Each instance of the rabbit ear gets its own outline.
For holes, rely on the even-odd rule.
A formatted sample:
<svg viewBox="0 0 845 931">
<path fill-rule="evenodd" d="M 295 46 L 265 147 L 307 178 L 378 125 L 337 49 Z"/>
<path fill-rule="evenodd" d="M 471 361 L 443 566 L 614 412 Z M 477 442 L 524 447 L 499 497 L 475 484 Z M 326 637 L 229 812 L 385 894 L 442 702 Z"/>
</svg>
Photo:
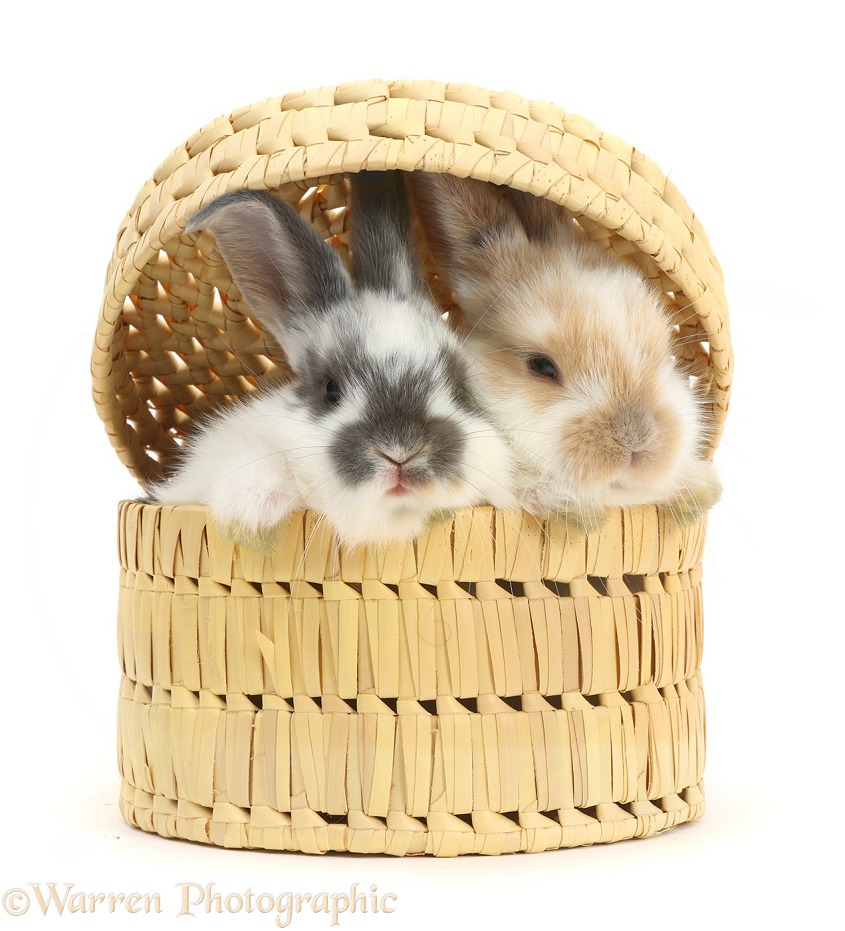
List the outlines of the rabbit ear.
<svg viewBox="0 0 845 931">
<path fill-rule="evenodd" d="M 506 189 L 490 183 L 443 174 L 415 172 L 409 176 L 410 191 L 425 238 L 437 268 L 447 279 L 466 315 L 471 319 L 488 309 L 490 289 L 518 280 L 525 272 L 524 259 L 530 240 Z"/>
<path fill-rule="evenodd" d="M 189 234 L 203 229 L 211 232 L 235 282 L 245 297 L 254 316 L 279 341 L 294 368 L 297 346 L 324 309 L 345 299 L 351 292 L 351 279 L 339 257 L 291 207 L 267 192 L 240 190 L 218 197 L 193 216 L 187 227 Z"/>
<path fill-rule="evenodd" d="M 417 259 L 411 230 L 410 211 L 402 171 L 362 171 L 349 176 L 351 193 L 350 204 L 353 270 L 357 286 L 362 289 L 388 293 L 404 298 L 421 291 L 423 287 L 420 267 Z"/>
<path fill-rule="evenodd" d="M 574 226 L 572 216 L 566 209 L 545 198 L 509 188 L 506 194 L 529 240 L 533 242 L 548 243 L 564 240 L 568 240 L 574 236 Z"/>
</svg>

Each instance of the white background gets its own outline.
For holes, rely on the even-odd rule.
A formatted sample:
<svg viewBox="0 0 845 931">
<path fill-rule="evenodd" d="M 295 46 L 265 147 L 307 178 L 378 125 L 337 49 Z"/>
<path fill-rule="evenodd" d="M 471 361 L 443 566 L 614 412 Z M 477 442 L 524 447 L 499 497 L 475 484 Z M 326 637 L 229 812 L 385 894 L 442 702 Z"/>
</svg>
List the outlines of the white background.
<svg viewBox="0 0 845 931">
<path fill-rule="evenodd" d="M 4 465 L 0 792 L 1 891 L 31 883 L 74 883 L 80 892 L 159 892 L 165 913 L 133 919 L 133 926 L 163 928 L 177 922 L 180 883 L 217 883 L 221 892 L 344 892 L 353 881 L 398 895 L 396 914 L 346 918 L 341 928 L 646 928 L 841 927 L 835 844 L 842 831 L 843 513 L 841 500 L 842 362 L 843 131 L 840 29 L 818 4 L 606 2 L 600 4 L 526 3 L 470 14 L 457 3 L 155 3 L 24 5 L 4 14 L 2 184 L 2 382 L 5 400 Z M 201 125 L 244 104 L 299 89 L 373 77 L 463 81 L 557 102 L 646 151 L 671 177 L 701 218 L 726 274 L 737 361 L 733 408 L 718 459 L 727 494 L 712 515 L 706 561 L 707 814 L 702 821 L 651 839 L 543 854 L 449 861 L 239 852 L 169 841 L 127 827 L 117 812 L 115 617 L 118 575 L 115 541 L 116 503 L 139 491 L 111 449 L 91 402 L 88 363 L 107 262 L 118 225 L 139 188 L 167 153 Z M 199 914 L 193 927 L 271 928 L 273 916 Z M 0 926 L 23 929 L 72 918 L 42 918 L 35 905 L 23 918 L 0 917 Z M 76 918 L 74 927 L 120 927 L 126 918 L 100 913 Z M 303 913 L 290 927 L 329 928 L 327 917 Z"/>
</svg>

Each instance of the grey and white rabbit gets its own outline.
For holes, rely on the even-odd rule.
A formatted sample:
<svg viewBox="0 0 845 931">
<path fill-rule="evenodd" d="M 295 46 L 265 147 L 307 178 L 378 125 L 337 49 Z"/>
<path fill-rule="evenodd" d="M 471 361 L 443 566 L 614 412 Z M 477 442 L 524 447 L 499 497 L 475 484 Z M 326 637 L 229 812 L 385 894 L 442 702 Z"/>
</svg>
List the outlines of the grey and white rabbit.
<svg viewBox="0 0 845 931">
<path fill-rule="evenodd" d="M 346 545 L 410 539 L 422 531 L 435 512 L 488 502 L 503 508 L 516 506 L 512 491 L 513 456 L 471 391 L 466 353 L 425 289 L 414 250 L 406 191 L 399 172 L 363 172 L 350 176 L 353 280 L 337 254 L 285 203 L 268 193 L 243 190 L 221 196 L 200 210 L 190 221 L 187 232 L 210 231 L 253 315 L 281 344 L 295 377 L 288 383 L 265 386 L 249 399 L 213 413 L 188 442 L 176 473 L 152 489 L 153 500 L 165 504 L 192 503 L 210 506 L 216 521 L 235 539 L 260 544 L 289 512 L 305 507 L 319 511 Z"/>
<path fill-rule="evenodd" d="M 493 184 L 441 174 L 414 172 L 408 176 L 418 216 L 435 265 L 453 291 L 467 324 L 466 344 L 474 359 L 473 374 L 501 431 L 509 438 L 519 462 L 518 494 L 523 505 L 537 513 L 560 512 L 587 529 L 600 524 L 609 505 L 661 504 L 682 523 L 694 519 L 718 499 L 721 488 L 711 463 L 704 458 L 706 429 L 701 400 L 674 362 L 671 323 L 664 297 L 631 268 L 587 240 L 577 228 L 570 213 L 545 199 Z"/>
</svg>

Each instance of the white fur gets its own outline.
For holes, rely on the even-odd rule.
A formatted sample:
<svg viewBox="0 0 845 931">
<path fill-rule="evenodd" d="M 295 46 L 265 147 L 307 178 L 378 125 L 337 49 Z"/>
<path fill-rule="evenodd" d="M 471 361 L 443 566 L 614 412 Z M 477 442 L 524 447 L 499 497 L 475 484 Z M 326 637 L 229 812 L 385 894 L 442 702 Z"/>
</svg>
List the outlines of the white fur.
<svg viewBox="0 0 845 931">
<path fill-rule="evenodd" d="M 633 269 L 584 239 L 570 216 L 544 200 L 475 180 L 414 171 L 410 178 L 418 214 L 433 259 L 456 297 L 467 323 L 467 345 L 473 357 L 472 375 L 476 391 L 486 399 L 487 410 L 510 443 L 518 462 L 518 494 L 523 504 L 537 512 L 583 508 L 599 512 L 606 506 L 672 502 L 684 495 L 692 512 L 697 501 L 713 503 L 719 488 L 711 465 L 703 459 L 705 425 L 700 401 L 671 358 L 672 325 L 662 297 Z M 535 355 L 549 358 L 558 372 L 554 379 L 533 371 L 528 363 Z M 479 225 L 490 235 L 478 237 Z"/>
<path fill-rule="evenodd" d="M 561 308 L 548 298 L 555 293 L 555 278 L 566 277 L 567 288 L 577 294 L 577 308 L 587 329 L 596 333 L 594 349 L 600 362 L 604 356 L 608 361 L 591 372 L 573 377 L 562 370 L 563 385 L 557 398 L 540 411 L 531 408 L 524 394 L 511 383 L 502 384 L 497 361 L 505 361 L 498 351 L 491 353 L 490 328 L 480 327 L 472 331 L 466 343 L 474 358 L 473 373 L 477 391 L 487 398 L 488 410 L 511 443 L 518 461 L 520 496 L 523 504 L 536 511 L 560 510 L 570 506 L 604 507 L 670 502 L 675 496 L 702 481 L 711 486 L 717 481 L 710 465 L 701 461 L 703 422 L 699 400 L 691 390 L 688 379 L 677 371 L 668 351 L 669 321 L 657 300 L 641 279 L 624 266 L 605 265 L 599 270 L 570 264 L 568 256 L 562 254 L 560 267 L 534 268 L 524 283 L 513 283 L 503 298 L 503 304 L 519 307 L 521 312 L 501 321 L 506 333 L 496 337 L 507 344 L 509 335 L 519 333 L 519 346 L 532 347 L 535 354 L 548 354 L 547 336 L 560 322 Z M 641 482 L 635 476 L 622 474 L 613 481 L 572 481 L 560 443 L 567 426 L 590 411 L 611 405 L 620 390 L 610 360 L 619 352 L 633 372 L 645 368 L 645 341 L 656 326 L 665 328 L 667 352 L 659 373 L 659 402 L 673 412 L 679 437 L 664 456 L 660 475 Z M 602 340 L 607 340 L 606 352 L 602 354 Z M 525 373 L 526 385 L 533 376 Z"/>
<path fill-rule="evenodd" d="M 268 389 L 216 415 L 199 429 L 174 477 L 152 488 L 152 496 L 161 504 L 193 503 L 208 506 L 222 526 L 234 525 L 256 535 L 273 527 L 294 510 L 307 507 L 319 512 L 348 545 L 406 540 L 422 532 L 435 512 L 488 502 L 505 509 L 517 505 L 512 491 L 513 463 L 509 449 L 490 422 L 456 407 L 445 384 L 437 386 L 428 403 L 430 413 L 460 422 L 466 444 L 457 481 L 436 480 L 401 496 L 389 496 L 391 467 L 386 463 L 369 481 L 351 488 L 337 473 L 329 454 L 329 442 L 340 426 L 356 421 L 362 412 L 362 398 L 351 395 L 321 423 L 312 422 L 307 408 L 297 400 L 292 384 Z M 422 314 L 397 301 L 377 299 L 371 319 L 390 320 L 391 329 L 369 329 L 364 336 L 367 354 L 384 362 L 390 358 L 392 340 L 398 354 L 435 370 L 443 347 L 456 348 L 457 341 L 431 306 Z"/>
<path fill-rule="evenodd" d="M 352 179 L 353 215 L 363 218 L 352 252 L 368 255 L 390 243 L 393 258 L 379 266 L 380 279 L 358 288 L 331 250 L 289 209 L 263 193 L 235 192 L 217 198 L 192 218 L 188 231 L 209 228 L 258 320 L 281 341 L 296 379 L 290 384 L 268 388 L 210 417 L 188 441 L 177 473 L 150 489 L 154 499 L 165 504 L 191 503 L 209 506 L 215 517 L 234 537 L 260 540 L 293 510 L 306 507 L 317 511 L 347 545 L 409 539 L 423 530 L 434 512 L 488 501 L 501 507 L 514 507 L 512 454 L 490 421 L 461 407 L 452 395 L 443 354 L 463 351 L 414 273 L 409 222 L 401 204 L 403 185 L 399 172 L 381 176 L 364 172 Z M 421 409 L 406 395 L 422 372 L 431 375 Z M 461 450 L 461 462 L 441 465 L 443 451 L 430 448 L 443 435 L 449 449 Z M 455 444 L 453 431 L 425 420 L 426 407 L 429 418 L 448 420 L 464 441 Z M 341 381 L 337 394 L 327 398 L 324 389 L 337 376 Z M 339 375 L 346 365 L 361 361 L 363 371 Z M 372 393 L 395 391 L 394 407 L 389 396 L 373 400 Z M 406 458 L 394 463 L 395 448 Z M 398 419 L 404 409 L 413 423 Z"/>
</svg>

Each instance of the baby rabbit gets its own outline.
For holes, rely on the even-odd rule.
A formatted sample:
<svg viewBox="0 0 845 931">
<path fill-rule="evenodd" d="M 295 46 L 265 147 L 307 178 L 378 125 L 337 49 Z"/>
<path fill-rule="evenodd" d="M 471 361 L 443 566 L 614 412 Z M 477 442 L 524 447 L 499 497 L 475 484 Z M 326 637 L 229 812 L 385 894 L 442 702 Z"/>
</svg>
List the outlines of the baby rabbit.
<svg viewBox="0 0 845 931">
<path fill-rule="evenodd" d="M 513 455 L 475 399 L 468 380 L 468 358 L 425 290 L 414 252 L 405 186 L 399 173 L 363 172 L 350 176 L 354 283 L 337 254 L 287 205 L 270 194 L 245 190 L 223 195 L 200 210 L 190 221 L 187 232 L 210 231 L 253 315 L 282 345 L 295 378 L 286 384 L 265 386 L 249 399 L 214 412 L 188 442 L 176 474 L 152 489 L 153 500 L 165 504 L 206 504 L 231 538 L 268 549 L 276 525 L 294 509 L 309 507 L 319 512 L 347 545 L 409 539 L 423 530 L 434 512 L 487 502 L 513 508 Z"/>
<path fill-rule="evenodd" d="M 654 503 L 665 506 L 684 525 L 718 500 L 721 489 L 711 463 L 703 458 L 704 423 L 700 400 L 673 362 L 670 320 L 662 296 L 632 269 L 585 240 L 568 212 L 547 200 L 493 184 L 441 174 L 415 172 L 408 177 L 421 226 L 435 265 L 452 289 L 469 326 L 465 341 L 475 360 L 472 373 L 497 424 L 512 444 L 519 463 L 518 493 L 523 506 L 536 513 L 561 512 L 573 523 L 591 530 L 602 522 L 607 506 Z"/>
</svg>

